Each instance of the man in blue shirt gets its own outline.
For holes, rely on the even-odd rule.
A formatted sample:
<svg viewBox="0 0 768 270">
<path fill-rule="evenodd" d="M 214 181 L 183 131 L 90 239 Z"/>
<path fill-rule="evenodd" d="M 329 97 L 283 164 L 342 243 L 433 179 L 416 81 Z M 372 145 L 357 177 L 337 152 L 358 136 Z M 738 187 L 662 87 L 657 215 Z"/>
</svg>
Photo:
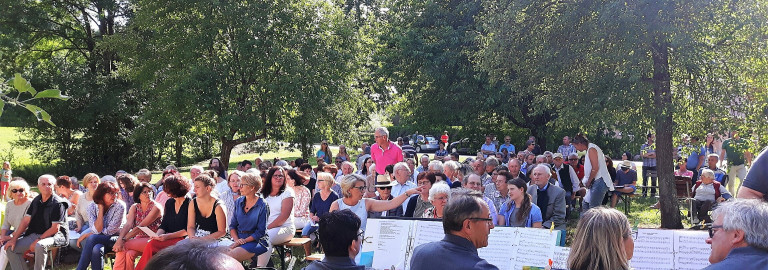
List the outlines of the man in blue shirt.
<svg viewBox="0 0 768 270">
<path fill-rule="evenodd" d="M 471 192 L 465 195 L 459 195 L 451 199 L 444 208 L 443 226 L 445 237 L 442 241 L 428 243 L 416 247 L 410 262 L 410 269 L 499 269 L 478 256 L 477 249 L 488 246 L 488 235 L 494 226 L 489 215 L 489 209 L 479 192 Z"/>
<path fill-rule="evenodd" d="M 496 150 L 496 145 L 492 143 L 492 139 L 490 135 L 485 137 L 485 142 L 481 147 L 481 151 L 485 159 L 489 156 L 487 155 L 491 155 L 495 154 Z"/>
<path fill-rule="evenodd" d="M 683 135 L 683 145 L 678 148 L 678 152 L 681 157 L 687 157 L 687 161 L 686 165 L 686 169 L 693 172 L 693 176 L 691 180 L 693 185 L 698 181 L 699 171 L 704 164 L 705 154 L 705 150 L 699 143 L 698 137 L 691 137 L 687 135 Z"/>
<path fill-rule="evenodd" d="M 721 204 L 713 211 L 714 221 L 709 231 L 710 237 L 706 241 L 712 248 L 709 258 L 710 265 L 703 270 L 761 269 L 768 269 L 768 238 L 766 234 L 768 230 L 768 208 L 768 203 L 758 200 L 735 199 Z"/>
<path fill-rule="evenodd" d="M 725 171 L 717 167 L 717 163 L 719 162 L 719 156 L 718 154 L 712 153 L 707 156 L 707 166 L 705 166 L 700 170 L 699 171 L 699 175 L 701 175 L 702 170 L 707 169 L 709 169 L 713 171 L 715 175 L 715 180 L 721 184 L 726 184 L 727 180 L 728 182 L 726 175 L 727 175 Z"/>
<path fill-rule="evenodd" d="M 502 152 L 503 149 L 507 149 L 508 153 L 510 153 L 510 155 L 514 155 L 516 153 L 515 151 L 515 147 L 512 143 L 511 145 L 511 137 L 509 136 L 505 136 L 504 140 L 504 144 L 501 144 L 499 147 L 498 151 L 501 152 Z"/>
</svg>

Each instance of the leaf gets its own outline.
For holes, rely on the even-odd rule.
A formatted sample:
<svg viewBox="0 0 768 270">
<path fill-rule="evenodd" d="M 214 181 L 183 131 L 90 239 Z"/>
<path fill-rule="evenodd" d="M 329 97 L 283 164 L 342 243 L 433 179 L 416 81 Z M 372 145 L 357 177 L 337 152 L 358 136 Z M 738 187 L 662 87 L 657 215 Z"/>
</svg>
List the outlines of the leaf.
<svg viewBox="0 0 768 270">
<path fill-rule="evenodd" d="M 49 89 L 40 92 L 35 95 L 35 98 L 55 98 L 63 100 L 67 100 L 71 97 L 64 95 L 62 95 L 60 90 L 53 89 Z"/>
<path fill-rule="evenodd" d="M 30 83 L 25 79 L 23 77 L 22 78 L 20 73 L 16 73 L 14 78 L 13 81 L 14 88 L 20 92 L 26 92 L 29 87 L 31 87 Z"/>
<path fill-rule="evenodd" d="M 53 126 L 55 126 L 55 125 L 51 120 L 51 116 L 45 111 L 41 108 L 37 106 L 29 104 L 25 104 L 25 108 L 34 114 L 38 121 L 44 121 Z"/>
<path fill-rule="evenodd" d="M 5 100 L 4 102 L 1 98 L 0 101 L 0 115 L 1 117 L 4 110 Z"/>
<path fill-rule="evenodd" d="M 20 73 L 16 73 L 14 78 L 13 80 L 14 88 L 20 92 L 20 93 L 29 92 L 33 95 L 37 93 L 35 89 L 31 86 L 30 82 L 23 78 Z"/>
</svg>

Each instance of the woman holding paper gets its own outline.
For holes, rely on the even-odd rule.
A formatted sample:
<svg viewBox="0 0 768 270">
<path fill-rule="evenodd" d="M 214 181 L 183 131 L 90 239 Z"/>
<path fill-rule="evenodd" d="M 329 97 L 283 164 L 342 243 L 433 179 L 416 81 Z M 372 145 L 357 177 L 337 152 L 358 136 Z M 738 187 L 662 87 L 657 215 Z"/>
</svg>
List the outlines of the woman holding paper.
<svg viewBox="0 0 768 270">
<path fill-rule="evenodd" d="M 12 232 L 11 228 L 17 229 L 26 213 L 31 202 L 30 193 L 30 188 L 26 181 L 22 180 L 14 180 L 9 183 L 8 191 L 13 201 L 6 204 L 4 219 L 2 225 L 2 230 L 0 230 L 0 245 L 4 245 L 0 250 L 0 269 L 6 269 L 8 261 L 4 244 L 11 239 L 10 234 Z"/>
<path fill-rule="evenodd" d="M 424 211 L 423 218 L 439 219 L 443 219 L 443 211 L 445 206 L 450 198 L 451 192 L 450 188 L 444 181 L 440 181 L 435 183 L 429 191 L 429 201 L 434 206 Z"/>
<path fill-rule="evenodd" d="M 355 174 L 350 174 L 343 177 L 340 185 L 342 190 L 343 198 L 331 203 L 330 212 L 340 210 L 349 209 L 357 215 L 361 220 L 361 229 L 365 230 L 367 222 L 368 212 L 379 212 L 391 210 L 402 204 L 409 196 L 420 193 L 424 187 L 419 187 L 407 190 L 406 192 L 388 201 L 381 201 L 368 198 L 362 198 L 366 189 L 366 180 L 362 176 Z"/>
<path fill-rule="evenodd" d="M 588 209 L 579 220 L 574 237 L 574 239 L 568 259 L 568 269 L 575 270 L 607 269 L 626 270 L 630 269 L 628 262 L 633 256 L 634 244 L 629 222 L 624 214 L 617 210 L 603 207 Z"/>
<path fill-rule="evenodd" d="M 194 189 L 196 197 L 189 206 L 188 212 L 187 233 L 189 239 L 218 240 L 226 234 L 226 215 L 222 206 L 219 200 L 210 195 L 215 185 L 213 178 L 205 174 L 202 174 L 194 179 Z"/>
<path fill-rule="evenodd" d="M 230 245 L 228 255 L 239 261 L 249 260 L 255 256 L 260 255 L 257 260 L 257 266 L 262 267 L 266 266 L 271 254 L 267 252 L 269 245 L 266 232 L 268 211 L 268 207 L 263 199 L 257 195 L 262 186 L 261 179 L 259 175 L 251 173 L 246 173 L 240 179 L 240 190 L 242 197 L 238 198 L 235 203 L 235 207 L 229 227 L 231 236 L 234 243 Z"/>
<path fill-rule="evenodd" d="M 97 188 L 93 196 L 94 204 L 90 205 L 88 210 L 89 216 L 89 221 L 92 226 L 89 233 L 82 234 L 78 240 L 77 245 L 83 249 L 77 266 L 77 270 L 86 270 L 90 264 L 91 270 L 102 270 L 104 263 L 104 259 L 103 254 L 115 244 L 116 236 L 120 231 L 126 222 L 126 207 L 124 202 L 118 198 L 120 191 L 118 185 L 114 182 L 102 182 Z"/>
<path fill-rule="evenodd" d="M 144 249 L 150 239 L 148 235 L 138 227 L 145 227 L 153 232 L 158 230 L 162 219 L 162 214 L 160 206 L 154 199 L 153 187 L 148 183 L 142 183 L 134 188 L 133 199 L 136 203 L 129 208 L 126 224 L 121 231 L 116 243 L 113 245 L 113 251 L 116 252 L 115 261 L 113 267 L 114 270 L 134 270 L 135 259 Z"/>
<path fill-rule="evenodd" d="M 531 197 L 527 192 L 527 184 L 521 178 L 507 178 L 507 184 L 509 200 L 501 205 L 498 217 L 498 226 L 519 227 L 525 227 L 542 228 L 543 217 L 540 209 L 537 205 L 532 203 Z M 508 172 L 506 176 L 511 176 Z"/>
<path fill-rule="evenodd" d="M 191 199 L 186 196 L 189 189 L 189 182 L 184 178 L 174 175 L 168 175 L 164 181 L 164 190 L 171 198 L 166 201 L 164 208 L 164 212 L 163 219 L 156 233 L 157 236 L 151 236 L 142 253 L 141 258 L 134 269 L 143 270 L 148 262 L 156 253 L 165 248 L 171 246 L 184 239 L 187 235 L 188 213 Z"/>
</svg>

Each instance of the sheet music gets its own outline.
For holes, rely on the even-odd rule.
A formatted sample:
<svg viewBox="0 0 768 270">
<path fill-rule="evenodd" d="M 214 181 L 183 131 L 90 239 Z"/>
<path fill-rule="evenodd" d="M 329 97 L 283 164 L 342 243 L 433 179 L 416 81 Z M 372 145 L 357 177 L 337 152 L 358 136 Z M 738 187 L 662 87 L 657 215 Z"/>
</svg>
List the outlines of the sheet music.
<svg viewBox="0 0 768 270">
<path fill-rule="evenodd" d="M 516 248 L 515 256 L 513 259 L 513 270 L 519 270 L 526 266 L 546 267 L 548 264 L 549 259 L 553 258 L 555 245 L 559 231 L 550 231 L 546 229 L 526 228 L 518 228 L 518 241 Z"/>
<path fill-rule="evenodd" d="M 517 240 L 517 229 L 512 227 L 496 227 L 491 230 L 488 239 L 488 246 L 477 250 L 479 257 L 484 259 L 488 262 L 502 269 L 512 269 L 512 260 L 513 254 Z"/>
<path fill-rule="evenodd" d="M 406 258 L 410 257 L 408 250 L 409 238 L 411 234 L 411 229 L 413 225 L 413 221 L 409 220 L 381 219 L 376 219 L 379 223 L 378 238 L 373 249 L 374 249 L 373 268 L 378 269 L 388 269 L 392 270 L 405 269 Z M 382 256 L 379 254 L 386 254 L 386 256 Z"/>
<path fill-rule="evenodd" d="M 440 241 L 445 237 L 442 222 L 438 221 L 416 221 L 415 234 L 413 235 L 414 241 L 413 248 L 417 247 L 423 244 L 428 243 Z"/>
<path fill-rule="evenodd" d="M 639 229 L 634 245 L 633 257 L 630 262 L 631 267 L 637 270 L 665 270 L 674 269 L 674 256 L 673 241 L 675 231 L 669 230 Z"/>
<path fill-rule="evenodd" d="M 674 239 L 675 263 L 675 269 L 684 270 L 703 269 L 709 265 L 709 256 L 711 252 L 711 246 L 705 242 L 709 236 L 707 231 L 675 231 Z"/>
<path fill-rule="evenodd" d="M 568 247 L 562 247 L 556 246 L 555 248 L 554 246 L 553 265 L 553 269 L 559 269 L 564 270 L 568 269 L 567 264 L 568 257 L 570 252 L 570 248 Z"/>
<path fill-rule="evenodd" d="M 138 228 L 148 235 L 150 237 L 157 237 L 158 235 L 153 231 L 147 227 L 139 226 Z"/>
</svg>

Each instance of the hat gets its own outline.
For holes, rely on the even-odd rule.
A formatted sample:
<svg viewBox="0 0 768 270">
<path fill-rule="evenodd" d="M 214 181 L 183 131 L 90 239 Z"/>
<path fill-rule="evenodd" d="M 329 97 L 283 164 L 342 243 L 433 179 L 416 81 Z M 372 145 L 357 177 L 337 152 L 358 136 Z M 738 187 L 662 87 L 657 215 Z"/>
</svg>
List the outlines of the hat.
<svg viewBox="0 0 768 270">
<path fill-rule="evenodd" d="M 631 168 L 632 164 L 629 160 L 625 160 L 621 162 L 620 167 L 629 168 Z"/>
<path fill-rule="evenodd" d="M 375 186 L 376 188 L 385 187 L 391 187 L 397 184 L 395 183 L 397 182 L 390 181 L 386 175 L 378 175 L 376 179 Z"/>
<path fill-rule="evenodd" d="M 562 153 L 554 153 L 553 155 L 553 159 L 561 158 L 562 160 L 563 156 Z"/>
</svg>

